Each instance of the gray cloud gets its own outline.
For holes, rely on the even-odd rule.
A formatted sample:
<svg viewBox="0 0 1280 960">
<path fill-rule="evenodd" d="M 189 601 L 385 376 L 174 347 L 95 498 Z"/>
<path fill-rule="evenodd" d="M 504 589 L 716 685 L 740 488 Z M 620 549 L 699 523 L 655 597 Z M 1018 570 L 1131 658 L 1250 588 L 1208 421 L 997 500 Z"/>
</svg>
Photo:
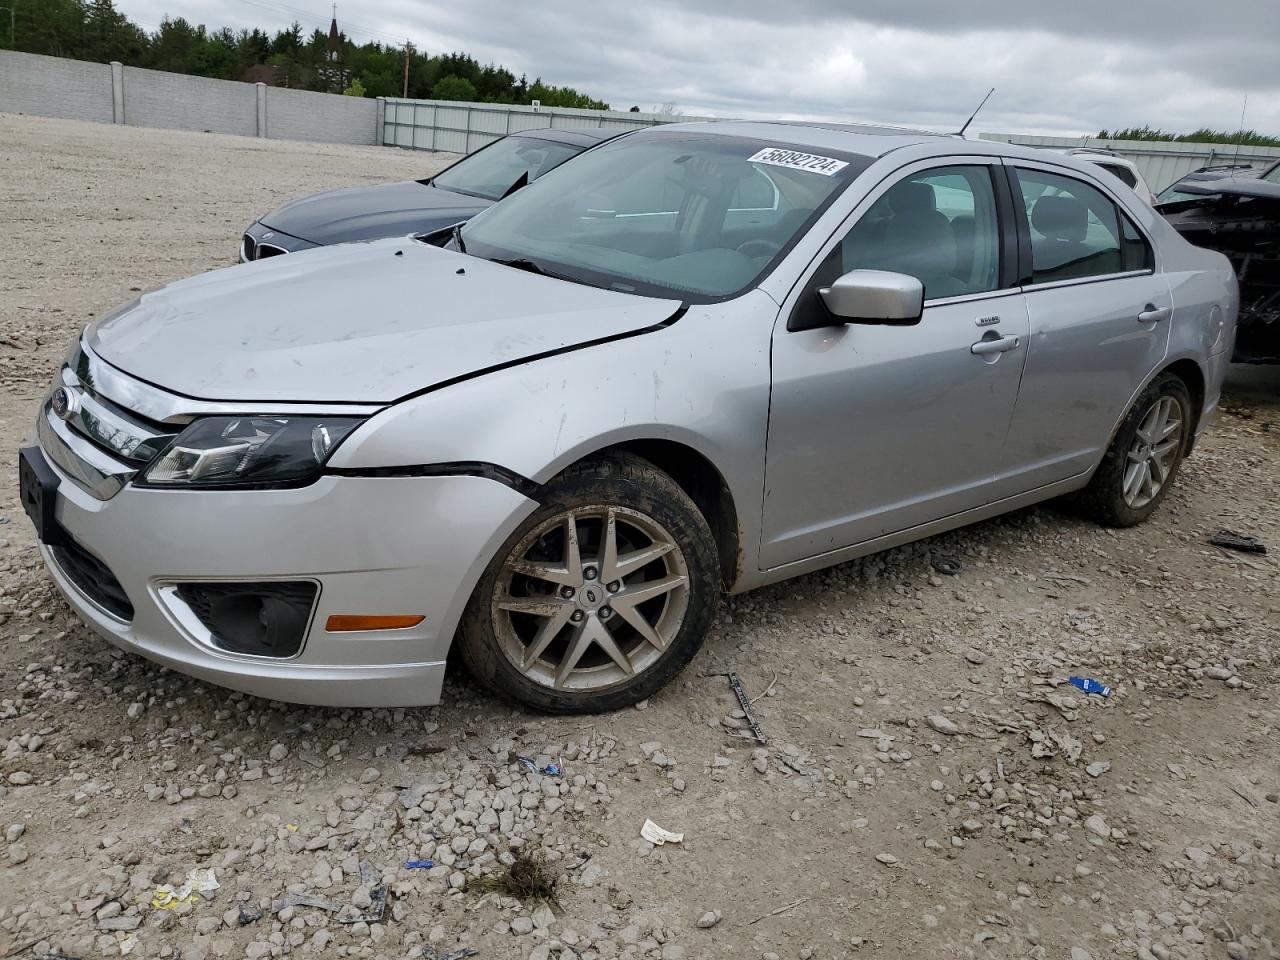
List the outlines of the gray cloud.
<svg viewBox="0 0 1280 960">
<path fill-rule="evenodd" d="M 990 85 L 998 90 L 975 127 L 982 130 L 1077 134 L 1144 123 L 1180 131 L 1205 126 L 1231 130 L 1238 124 L 1241 100 L 1249 95 L 1248 126 L 1280 134 L 1280 10 L 1274 0 L 1081 0 L 1060 4 L 995 0 L 862 0 L 855 9 L 823 0 L 710 0 L 640 4 L 615 1 L 547 0 L 534 4 L 479 0 L 461 4 L 435 0 L 343 0 L 338 20 L 357 41 L 408 37 L 428 52 L 461 50 L 546 80 L 583 89 L 621 109 L 675 102 L 686 114 L 839 119 L 949 128 L 959 124 Z M 166 12 L 215 25 L 261 24 L 277 30 L 297 17 L 306 28 L 327 24 L 330 6 L 311 0 L 116 0 L 120 8 L 153 27 Z"/>
</svg>

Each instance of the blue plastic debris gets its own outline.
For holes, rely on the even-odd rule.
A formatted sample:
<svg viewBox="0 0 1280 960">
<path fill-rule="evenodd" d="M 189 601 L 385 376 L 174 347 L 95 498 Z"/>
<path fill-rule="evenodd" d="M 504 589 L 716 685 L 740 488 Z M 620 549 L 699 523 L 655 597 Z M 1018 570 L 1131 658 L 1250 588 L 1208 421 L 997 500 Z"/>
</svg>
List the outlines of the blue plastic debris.
<svg viewBox="0 0 1280 960">
<path fill-rule="evenodd" d="M 544 768 L 540 768 L 532 759 L 521 756 L 516 756 L 516 761 L 527 767 L 532 772 L 539 773 L 550 776 L 560 776 L 562 772 L 561 764 L 551 763 Z"/>
<path fill-rule="evenodd" d="M 434 865 L 433 860 L 429 859 L 412 859 L 406 861 L 403 866 L 407 869 L 431 869 Z"/>
<path fill-rule="evenodd" d="M 1111 688 L 1094 679 L 1073 676 L 1068 679 L 1071 684 L 1087 694 L 1096 694 L 1105 698 L 1110 696 L 1112 692 Z"/>
</svg>

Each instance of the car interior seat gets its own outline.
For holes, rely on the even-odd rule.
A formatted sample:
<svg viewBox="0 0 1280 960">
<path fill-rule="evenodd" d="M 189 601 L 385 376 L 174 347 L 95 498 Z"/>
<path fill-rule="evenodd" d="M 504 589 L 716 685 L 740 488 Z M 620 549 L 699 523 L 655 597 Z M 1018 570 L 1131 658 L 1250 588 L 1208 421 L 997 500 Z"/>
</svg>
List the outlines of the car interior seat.
<svg viewBox="0 0 1280 960">
<path fill-rule="evenodd" d="M 1057 195 L 1051 196 L 1045 195 L 1036 200 L 1031 213 L 1033 259 L 1037 279 L 1069 279 L 1098 272 L 1096 264 L 1088 262 L 1098 253 L 1084 242 L 1088 231 L 1089 210 L 1085 202 L 1073 197 Z"/>
<path fill-rule="evenodd" d="M 876 222 L 868 234 L 858 266 L 894 271 L 917 277 L 924 284 L 927 298 L 955 296 L 964 292 L 966 286 L 956 278 L 957 262 L 957 242 L 951 223 L 946 216 L 937 210 L 934 189 L 929 183 L 905 180 L 891 188 L 882 199 L 891 215 Z"/>
</svg>

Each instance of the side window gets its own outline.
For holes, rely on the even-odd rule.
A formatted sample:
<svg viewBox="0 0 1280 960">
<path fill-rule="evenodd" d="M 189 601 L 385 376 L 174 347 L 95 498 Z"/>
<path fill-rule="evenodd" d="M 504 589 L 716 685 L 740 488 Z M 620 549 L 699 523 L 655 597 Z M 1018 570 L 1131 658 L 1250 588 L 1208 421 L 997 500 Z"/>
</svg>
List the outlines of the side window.
<svg viewBox="0 0 1280 960">
<path fill-rule="evenodd" d="M 890 187 L 855 225 L 841 243 L 842 271 L 864 268 L 902 273 L 917 277 L 924 284 L 926 300 L 988 292 L 998 288 L 1000 238 L 992 180 L 988 166 L 949 166 L 916 173 Z"/>
<path fill-rule="evenodd" d="M 1116 164 L 1100 164 L 1101 167 L 1114 175 L 1131 188 L 1136 188 L 1137 181 L 1133 173 L 1129 168 Z"/>
<path fill-rule="evenodd" d="M 1154 255 L 1152 249 L 1144 236 L 1132 221 L 1125 215 L 1121 213 L 1123 245 L 1123 267 L 1125 271 L 1150 270 L 1154 269 Z"/>
<path fill-rule="evenodd" d="M 1018 168 L 1016 172 L 1029 225 L 1032 252 L 1033 284 L 1108 275 L 1128 270 L 1121 242 L 1120 214 L 1114 202 L 1098 189 L 1072 178 L 1044 172 Z"/>
<path fill-rule="evenodd" d="M 590 198 L 593 207 L 610 210 L 618 217 L 635 217 L 674 216 L 680 209 L 684 199 L 684 192 L 679 183 L 668 177 L 665 170 L 651 165 L 638 171 L 634 176 L 613 185 L 607 196 L 603 194 Z"/>
<path fill-rule="evenodd" d="M 762 171 L 752 166 L 750 175 L 739 181 L 728 208 L 733 211 L 746 210 L 777 210 L 778 192 L 772 180 Z"/>
</svg>

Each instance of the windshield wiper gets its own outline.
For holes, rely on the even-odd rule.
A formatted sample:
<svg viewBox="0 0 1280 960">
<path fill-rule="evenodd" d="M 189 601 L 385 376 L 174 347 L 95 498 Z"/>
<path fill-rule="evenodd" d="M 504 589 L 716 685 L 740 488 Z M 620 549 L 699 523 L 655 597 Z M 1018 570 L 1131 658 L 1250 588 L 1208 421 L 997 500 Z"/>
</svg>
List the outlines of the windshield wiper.
<svg viewBox="0 0 1280 960">
<path fill-rule="evenodd" d="M 463 241 L 461 231 L 462 223 L 452 226 L 452 235 L 459 252 L 465 254 L 466 252 L 465 242 Z"/>
<path fill-rule="evenodd" d="M 539 275 L 548 276 L 553 276 L 532 260 L 525 258 L 514 258 L 512 259 L 494 259 L 493 262 Z"/>
</svg>

